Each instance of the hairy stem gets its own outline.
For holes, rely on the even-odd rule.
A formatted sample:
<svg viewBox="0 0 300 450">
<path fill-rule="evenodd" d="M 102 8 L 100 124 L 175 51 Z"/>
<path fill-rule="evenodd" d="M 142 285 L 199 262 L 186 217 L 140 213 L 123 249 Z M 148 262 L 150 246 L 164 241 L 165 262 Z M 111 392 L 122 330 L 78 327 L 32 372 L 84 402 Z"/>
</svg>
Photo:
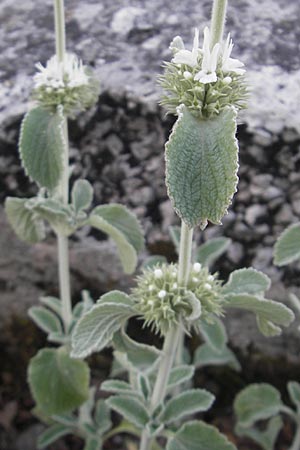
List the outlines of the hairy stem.
<svg viewBox="0 0 300 450">
<path fill-rule="evenodd" d="M 212 12 L 210 32 L 210 47 L 212 48 L 217 42 L 221 43 L 223 35 L 226 16 L 227 4 L 227 0 L 214 0 Z"/>
<path fill-rule="evenodd" d="M 163 401 L 166 395 L 168 380 L 177 353 L 180 340 L 182 341 L 182 330 L 180 325 L 171 328 L 166 335 L 162 351 L 162 356 L 150 403 L 150 411 L 153 412 L 158 405 Z M 182 221 L 181 230 L 180 246 L 179 255 L 178 282 L 182 287 L 186 286 L 190 270 L 190 266 L 192 247 L 192 242 L 193 230 L 188 228 L 186 224 Z M 140 450 L 151 450 L 152 443 L 153 441 L 146 430 L 144 430 L 141 437 Z"/>
<path fill-rule="evenodd" d="M 57 233 L 58 251 L 59 280 L 60 290 L 60 296 L 62 304 L 62 313 L 65 330 L 67 331 L 71 322 L 72 316 L 72 311 L 70 285 L 69 253 L 68 244 L 68 238 L 61 233 Z M 56 53 L 58 60 L 62 62 L 64 61 L 65 51 L 65 28 L 64 5 L 64 0 L 54 0 L 55 20 L 55 31 Z M 68 204 L 69 198 L 69 152 L 68 129 L 67 118 L 64 117 L 63 131 L 64 135 L 64 141 L 63 166 L 62 175 L 58 189 L 58 193 L 63 203 Z"/>
</svg>

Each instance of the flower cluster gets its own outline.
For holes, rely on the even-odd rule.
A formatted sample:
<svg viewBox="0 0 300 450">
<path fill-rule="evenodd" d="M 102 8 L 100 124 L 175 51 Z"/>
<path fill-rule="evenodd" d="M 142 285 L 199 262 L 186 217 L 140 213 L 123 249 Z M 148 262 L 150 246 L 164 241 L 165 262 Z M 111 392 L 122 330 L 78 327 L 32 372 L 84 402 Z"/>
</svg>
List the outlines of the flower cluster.
<svg viewBox="0 0 300 450">
<path fill-rule="evenodd" d="M 153 330 L 165 335 L 172 325 L 181 324 L 188 330 L 193 327 L 197 330 L 199 329 L 199 319 L 210 321 L 211 314 L 222 315 L 221 290 L 221 282 L 217 279 L 215 275 L 210 274 L 206 267 L 202 267 L 200 263 L 195 263 L 191 270 L 188 282 L 186 287 L 180 287 L 177 282 L 178 274 L 178 269 L 177 265 L 171 264 L 166 264 L 147 269 L 143 273 L 137 280 L 137 287 L 133 289 L 132 295 L 136 302 L 137 309 L 143 317 L 145 321 L 145 325 L 151 326 Z"/>
<path fill-rule="evenodd" d="M 174 56 L 170 63 L 165 63 L 165 71 L 159 82 L 167 93 L 160 102 L 171 112 L 176 115 L 178 106 L 183 104 L 201 118 L 208 118 L 219 114 L 226 106 L 235 106 L 238 110 L 246 107 L 247 91 L 244 75 L 243 63 L 236 59 L 231 58 L 233 44 L 229 34 L 225 42 L 215 44 L 211 49 L 210 44 L 210 32 L 207 26 L 204 31 L 203 48 L 199 48 L 199 32 L 196 28 L 192 51 L 186 49 L 180 36 L 175 37 L 170 46 Z"/>
<path fill-rule="evenodd" d="M 56 109 L 57 105 L 63 105 L 65 113 L 72 116 L 76 112 L 84 110 L 94 104 L 99 94 L 99 86 L 91 71 L 88 67 L 83 65 L 82 61 L 78 59 L 76 55 L 67 53 L 63 62 L 58 60 L 56 54 L 48 60 L 45 67 L 41 63 L 35 64 L 38 71 L 34 76 L 34 89 L 33 94 L 35 99 L 42 105 Z"/>
</svg>

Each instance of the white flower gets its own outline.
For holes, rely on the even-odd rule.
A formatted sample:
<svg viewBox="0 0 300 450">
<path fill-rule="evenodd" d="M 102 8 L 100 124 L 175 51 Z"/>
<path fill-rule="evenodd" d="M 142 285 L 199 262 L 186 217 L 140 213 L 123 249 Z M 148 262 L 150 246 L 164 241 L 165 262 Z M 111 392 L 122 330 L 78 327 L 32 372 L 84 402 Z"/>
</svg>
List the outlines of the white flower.
<svg viewBox="0 0 300 450">
<path fill-rule="evenodd" d="M 193 264 L 193 271 L 197 273 L 199 273 L 201 269 L 201 267 L 202 267 L 200 263 L 197 262 Z"/>
<path fill-rule="evenodd" d="M 35 64 L 39 72 L 34 75 L 35 88 L 45 87 L 47 89 L 74 88 L 88 85 L 89 79 L 85 72 L 85 67 L 82 63 L 82 61 L 78 59 L 76 55 L 72 54 L 66 54 L 64 62 L 59 61 L 56 55 L 55 55 L 48 60 L 45 68 L 41 63 Z"/>
<path fill-rule="evenodd" d="M 186 50 L 183 43 L 182 39 L 178 36 L 172 41 L 170 48 L 176 51 L 172 62 L 176 64 L 183 64 L 187 65 L 191 67 L 195 67 L 198 63 L 199 43 L 199 30 L 195 28 L 195 34 L 193 43 L 193 47 L 192 51 Z"/>
<path fill-rule="evenodd" d="M 194 80 L 198 81 L 204 84 L 215 82 L 217 81 L 217 76 L 216 72 L 217 66 L 220 47 L 219 43 L 215 44 L 212 50 L 210 50 L 210 32 L 208 27 L 205 27 L 204 32 L 203 51 L 203 57 L 201 66 L 201 70 L 195 75 Z"/>
<path fill-rule="evenodd" d="M 158 279 L 162 278 L 163 274 L 163 273 L 161 269 L 155 269 L 154 272 L 154 276 L 157 280 Z"/>
<path fill-rule="evenodd" d="M 166 295 L 167 294 L 165 290 L 160 290 L 158 294 L 158 297 L 161 299 L 163 299 Z"/>
<path fill-rule="evenodd" d="M 231 53 L 233 48 L 233 43 L 229 33 L 228 36 L 225 42 L 223 43 L 222 48 L 222 70 L 224 73 L 233 72 L 237 74 L 238 75 L 242 75 L 245 73 L 245 69 L 241 69 L 244 65 L 242 62 L 237 59 L 230 58 Z"/>
</svg>

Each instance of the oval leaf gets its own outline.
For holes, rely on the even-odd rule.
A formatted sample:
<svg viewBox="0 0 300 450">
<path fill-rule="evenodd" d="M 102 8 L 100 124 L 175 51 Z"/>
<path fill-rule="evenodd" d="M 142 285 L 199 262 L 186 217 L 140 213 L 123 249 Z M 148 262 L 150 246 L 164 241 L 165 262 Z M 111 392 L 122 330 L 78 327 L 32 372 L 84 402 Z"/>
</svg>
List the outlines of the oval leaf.
<svg viewBox="0 0 300 450">
<path fill-rule="evenodd" d="M 191 421 L 183 425 L 175 434 L 172 438 L 168 440 L 166 450 L 237 450 L 235 446 L 227 440 L 226 436 L 222 435 L 216 428 L 199 421 Z"/>
<path fill-rule="evenodd" d="M 134 308 L 134 304 L 129 296 L 119 291 L 111 291 L 101 297 L 99 301 L 79 320 L 75 327 L 72 337 L 72 356 L 76 358 L 83 358 L 96 351 L 100 351 L 111 342 L 113 336 L 123 325 L 126 320 L 130 317 L 137 314 Z"/>
<path fill-rule="evenodd" d="M 267 419 L 279 413 L 283 405 L 281 400 L 279 391 L 269 384 L 263 383 L 259 384 L 253 384 L 247 387 L 238 394 L 234 402 L 234 411 L 237 416 L 239 424 L 243 427 L 251 427 L 256 421 L 260 420 Z"/>
<path fill-rule="evenodd" d="M 58 349 L 42 349 L 30 362 L 28 373 L 28 379 L 31 391 L 39 409 L 48 415 L 59 414 L 66 412 L 78 407 L 88 399 L 89 395 L 89 368 L 85 362 L 75 360 L 70 357 L 66 348 L 62 347 Z"/>
<path fill-rule="evenodd" d="M 199 224 L 204 228 L 208 220 L 215 224 L 219 224 L 227 209 L 236 190 L 238 162 L 238 145 L 235 137 L 236 129 L 236 111 L 232 108 L 225 109 L 218 117 L 206 120 L 200 120 L 192 115 L 182 104 L 178 110 L 179 116 L 168 141 L 166 145 L 166 182 L 169 196 L 177 213 L 186 224 L 192 228 Z"/>
<path fill-rule="evenodd" d="M 136 218 L 124 205 L 113 204 L 96 207 L 92 212 L 89 219 L 90 225 L 108 234 L 115 242 L 117 246 L 121 262 L 126 273 L 131 273 L 135 270 L 137 262 L 137 253 L 142 250 L 144 243 L 142 230 L 139 223 Z"/>
<path fill-rule="evenodd" d="M 242 293 L 251 294 L 262 294 L 270 288 L 271 283 L 269 277 L 263 273 L 258 271 L 253 268 L 244 268 L 235 271 L 231 273 L 228 281 L 223 287 L 222 291 L 223 295 L 230 294 L 238 294 Z"/>
<path fill-rule="evenodd" d="M 80 179 L 82 180 L 77 180 L 74 184 L 71 194 L 72 200 L 72 204 L 76 212 L 78 212 L 82 210 L 84 210 L 90 207 L 93 199 L 93 188 L 91 184 L 86 180 Z"/>
<path fill-rule="evenodd" d="M 221 352 L 216 350 L 208 344 L 203 344 L 197 348 L 194 358 L 194 364 L 196 368 L 198 368 L 210 365 L 227 365 L 233 369 L 233 370 L 240 371 L 241 367 L 239 362 L 233 352 L 227 347 L 223 348 Z"/>
<path fill-rule="evenodd" d="M 127 396 L 122 396 L 118 396 L 110 397 L 107 401 L 106 399 L 106 404 L 112 409 L 116 411 L 129 421 L 139 428 L 144 428 L 149 420 L 149 415 L 143 403 L 136 398 Z"/>
<path fill-rule="evenodd" d="M 60 109 L 55 113 L 41 106 L 33 109 L 27 113 L 22 123 L 19 145 L 20 154 L 24 168 L 28 176 L 30 177 L 42 187 L 52 190 L 56 188 L 60 180 L 62 169 L 62 158 L 65 144 L 63 136 L 63 129 L 64 117 Z"/>
<path fill-rule="evenodd" d="M 294 381 L 290 381 L 287 386 L 290 398 L 297 408 L 299 411 L 300 409 L 300 385 L 298 382 Z"/>
<path fill-rule="evenodd" d="M 279 266 L 282 266 L 290 263 L 300 258 L 300 223 L 292 225 L 285 230 L 278 239 L 275 245 L 274 252 L 274 263 Z"/>
<path fill-rule="evenodd" d="M 45 238 L 45 231 L 43 222 L 40 220 L 34 212 L 26 208 L 27 199 L 14 198 L 8 197 L 5 202 L 5 211 L 7 215 L 8 220 L 13 229 L 19 238 L 24 241 L 31 243 L 35 243 L 40 241 Z"/>
<path fill-rule="evenodd" d="M 47 333 L 63 333 L 63 329 L 62 324 L 57 315 L 47 309 L 43 307 L 36 306 L 30 308 L 28 313 L 30 317 L 34 322 L 37 326 Z"/>
<path fill-rule="evenodd" d="M 178 420 L 187 415 L 193 414 L 199 412 L 207 411 L 211 407 L 213 402 L 215 398 L 211 393 L 203 389 L 192 389 L 181 393 L 167 402 L 159 418 L 162 422 L 166 423 L 170 423 Z"/>
<path fill-rule="evenodd" d="M 175 367 L 171 370 L 168 382 L 168 389 L 173 389 L 174 387 L 179 385 L 189 380 L 193 377 L 195 370 L 194 366 L 190 365 L 181 365 L 176 367 Z"/>
<path fill-rule="evenodd" d="M 199 329 L 205 340 L 209 346 L 213 348 L 217 352 L 221 352 L 225 347 L 228 340 L 225 327 L 222 322 L 218 318 L 214 317 L 212 323 L 208 323 L 205 321 L 200 321 Z"/>
<path fill-rule="evenodd" d="M 68 434 L 72 434 L 74 431 L 74 429 L 65 425 L 61 424 L 55 424 L 45 430 L 38 438 L 37 445 L 38 449 L 43 449 L 51 444 L 60 438 Z"/>
</svg>

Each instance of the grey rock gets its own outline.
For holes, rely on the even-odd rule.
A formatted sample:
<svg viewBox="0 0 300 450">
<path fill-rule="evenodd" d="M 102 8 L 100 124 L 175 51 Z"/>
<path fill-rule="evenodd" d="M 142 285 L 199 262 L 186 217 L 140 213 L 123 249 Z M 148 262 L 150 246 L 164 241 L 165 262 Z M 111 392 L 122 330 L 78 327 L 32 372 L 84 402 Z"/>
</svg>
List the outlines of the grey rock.
<svg viewBox="0 0 300 450">
<path fill-rule="evenodd" d="M 263 220 L 267 212 L 267 208 L 266 205 L 255 204 L 247 208 L 245 216 L 245 219 L 248 224 L 252 226 L 260 219 Z"/>
</svg>

